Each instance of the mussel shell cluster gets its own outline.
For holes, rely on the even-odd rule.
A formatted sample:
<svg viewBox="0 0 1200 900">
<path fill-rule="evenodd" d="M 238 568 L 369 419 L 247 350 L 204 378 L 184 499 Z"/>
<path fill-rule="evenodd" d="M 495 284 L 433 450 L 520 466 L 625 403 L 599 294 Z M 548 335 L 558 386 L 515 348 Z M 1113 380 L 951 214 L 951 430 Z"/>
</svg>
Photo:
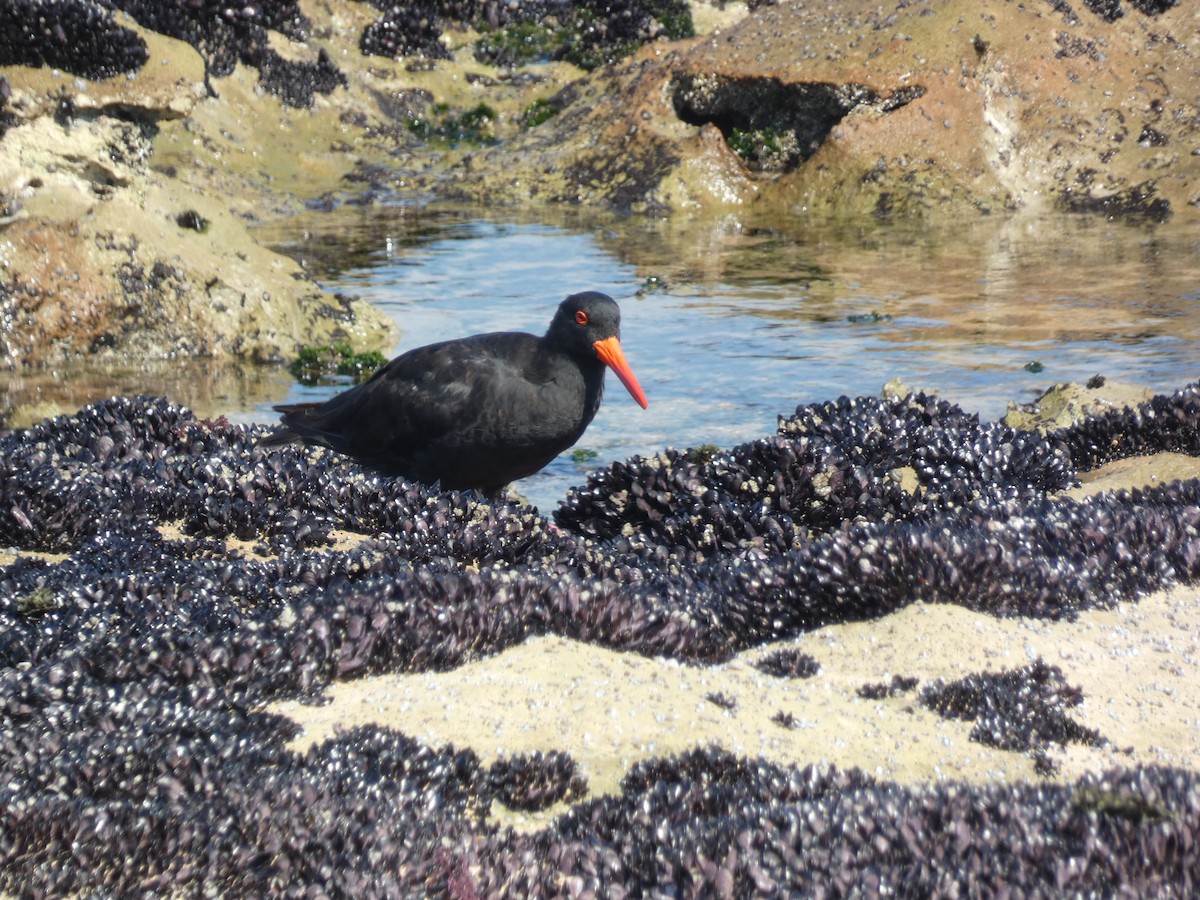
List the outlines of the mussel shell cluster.
<svg viewBox="0 0 1200 900">
<path fill-rule="evenodd" d="M 295 0 L 279 0 L 269 3 L 252 0 L 186 0 L 182 2 L 159 2 L 155 0 L 106 0 L 106 4 L 128 14 L 143 27 L 189 43 L 206 57 L 210 76 L 221 77 L 231 74 L 239 61 L 249 65 L 258 65 L 262 54 L 270 52 L 267 30 L 277 31 L 293 41 L 302 41 L 307 38 L 311 24 Z"/>
<path fill-rule="evenodd" d="M 436 59 L 451 56 L 442 37 L 447 27 L 454 25 L 471 27 L 486 37 L 502 39 L 479 41 L 474 58 L 483 63 L 512 69 L 526 62 L 529 57 L 512 51 L 511 45 L 520 40 L 546 40 L 548 55 L 560 57 L 569 52 L 578 60 L 612 61 L 627 54 L 632 48 L 672 33 L 663 23 L 669 18 L 678 20 L 689 13 L 685 0 L 581 0 L 567 5 L 556 0 L 412 0 L 403 4 L 385 0 L 369 0 L 383 15 L 364 30 L 359 43 L 363 54 L 400 58 L 414 56 Z M 523 25 L 534 30 L 533 37 L 514 30 L 505 41 L 499 31 Z M 549 32 L 557 32 L 557 39 L 551 39 Z"/>
<path fill-rule="evenodd" d="M 433 59 L 445 59 L 450 57 L 450 52 L 442 40 L 443 32 L 440 26 L 440 11 L 436 2 L 417 3 L 395 4 L 374 3 L 384 12 L 381 17 L 366 26 L 360 38 L 360 49 L 363 54 L 387 57 L 396 59 L 414 55 L 419 55 Z"/>
<path fill-rule="evenodd" d="M 612 538 L 630 529 L 684 556 L 700 558 L 755 541 L 774 551 L 853 522 L 915 521 L 974 502 L 1025 501 L 1071 485 L 1075 472 L 1064 440 L 984 422 L 939 398 L 918 394 L 905 397 L 840 399 L 834 402 L 799 407 L 793 416 L 780 420 L 777 436 L 746 443 L 698 462 L 694 454 L 668 450 L 651 460 L 636 458 L 592 475 L 584 489 L 573 491 L 556 515 L 559 524 L 598 538 Z M 904 489 L 898 471 L 910 469 L 921 485 L 915 494 Z"/>
<path fill-rule="evenodd" d="M 820 673 L 820 664 L 814 657 L 796 649 L 785 648 L 772 652 L 756 660 L 754 664 L 757 669 L 769 675 L 782 678 L 808 678 Z"/>
<path fill-rule="evenodd" d="M 918 678 L 913 676 L 893 675 L 890 681 L 865 684 L 856 689 L 856 695 L 863 699 L 878 700 L 898 696 L 914 689 L 919 682 Z"/>
<path fill-rule="evenodd" d="M 428 747 L 394 729 L 365 725 L 301 752 L 287 749 L 297 727 L 262 707 L 283 697 L 318 702 L 329 682 L 370 673 L 447 670 L 543 633 L 702 664 L 833 622 L 874 619 L 915 601 L 955 603 L 995 615 L 1064 618 L 1195 578 L 1200 567 L 1200 481 L 1072 499 L 1054 494 L 1082 468 L 1157 448 L 1195 453 L 1200 407 L 1195 387 L 1044 437 L 985 424 L 936 398 L 862 399 L 800 407 L 775 436 L 711 455 L 668 452 L 598 472 L 559 509 L 557 529 L 532 508 L 373 475 L 326 450 L 257 447 L 265 429 L 204 420 L 160 398 L 114 398 L 0 437 L 0 544 L 18 552 L 0 571 L 0 889 L 33 895 L 203 892 L 253 896 L 313 889 L 358 896 L 854 892 L 949 893 L 986 882 L 1063 893 L 1188 891 L 1196 876 L 1200 795 L 1194 773 L 1147 766 L 1062 784 L 901 787 L 853 771 L 772 766 L 711 748 L 635 764 L 618 795 L 584 799 L 570 760 L 549 750 L 485 767 L 472 750 Z M 1013 703 L 1065 710 L 1077 695 L 1050 668 L 978 676 L 940 690 L 948 709 L 974 709 L 980 733 L 1013 747 L 1091 738 L 1056 719 L 1022 724 Z M 541 831 L 518 835 L 487 818 L 494 802 L 542 804 L 558 796 L 575 804 Z"/>
<path fill-rule="evenodd" d="M 1097 747 L 1107 742 L 1098 731 L 1079 724 L 1067 714 L 1067 710 L 1083 702 L 1083 692 L 1078 688 L 1068 684 L 1059 668 L 1038 659 L 1026 666 L 1005 671 L 977 673 L 948 683 L 937 681 L 924 687 L 917 698 L 921 704 L 947 718 L 975 721 L 969 736 L 971 740 L 1001 749 L 1027 751 L 1042 748 L 1049 744 L 1081 743 Z"/>
<path fill-rule="evenodd" d="M 92 0 L 8 0 L 0 6 L 0 66 L 18 65 L 56 68 L 87 79 L 98 80 L 138 70 L 148 60 L 148 49 L 143 39 L 133 31 L 118 24 L 109 8 Z"/>
<path fill-rule="evenodd" d="M 543 810 L 556 803 L 574 801 L 586 795 L 588 789 L 586 779 L 582 774 L 578 764 L 569 754 L 562 751 L 536 752 L 526 754 L 519 754 L 498 759 L 490 766 L 489 775 L 493 791 L 500 802 L 513 809 L 534 811 Z"/>
<path fill-rule="evenodd" d="M 144 28 L 188 42 L 205 56 L 210 76 L 223 77 L 231 74 L 239 62 L 259 69 L 261 86 L 292 107 L 312 107 L 316 93 L 325 94 L 347 83 L 346 77 L 323 49 L 314 62 L 287 59 L 271 47 L 269 32 L 275 31 L 294 41 L 306 41 L 312 25 L 295 0 L 193 0 L 166 2 L 151 0 L 13 0 L 0 6 L 0 65 L 50 66 L 94 81 L 139 70 L 148 59 L 148 48 L 139 34 L 116 23 L 112 10 L 122 10 Z"/>
</svg>

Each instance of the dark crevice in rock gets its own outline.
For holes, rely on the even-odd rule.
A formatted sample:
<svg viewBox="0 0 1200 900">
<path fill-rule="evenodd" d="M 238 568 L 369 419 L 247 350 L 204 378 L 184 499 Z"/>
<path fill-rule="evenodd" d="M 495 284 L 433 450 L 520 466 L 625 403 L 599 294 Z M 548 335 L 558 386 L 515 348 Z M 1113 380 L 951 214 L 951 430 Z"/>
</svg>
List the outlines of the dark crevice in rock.
<svg viewBox="0 0 1200 900">
<path fill-rule="evenodd" d="M 783 173 L 796 169 L 815 153 L 832 130 L 847 114 L 860 107 L 870 107 L 881 112 L 890 112 L 922 96 L 926 90 L 920 86 L 909 86 L 884 97 L 860 84 L 799 83 L 787 84 L 773 78 L 732 78 L 713 74 L 677 75 L 671 86 L 676 114 L 685 122 L 694 125 L 714 124 L 720 129 L 730 147 L 755 171 Z"/>
</svg>

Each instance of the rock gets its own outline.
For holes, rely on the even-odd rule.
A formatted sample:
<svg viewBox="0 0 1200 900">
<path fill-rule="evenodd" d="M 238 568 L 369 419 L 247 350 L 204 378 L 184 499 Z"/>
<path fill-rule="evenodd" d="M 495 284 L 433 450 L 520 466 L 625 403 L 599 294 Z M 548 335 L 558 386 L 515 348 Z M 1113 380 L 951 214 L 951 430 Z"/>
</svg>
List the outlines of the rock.
<svg viewBox="0 0 1200 900">
<path fill-rule="evenodd" d="M 649 45 L 625 63 L 567 87 L 551 101 L 562 113 L 502 146 L 477 152 L 461 166 L 452 189 L 457 195 L 513 203 L 564 201 L 651 212 L 745 207 L 780 213 L 814 210 L 842 216 L 992 212 L 1058 207 L 1157 223 L 1173 215 L 1195 217 L 1200 206 L 1200 158 L 1190 151 L 1196 145 L 1196 28 L 1187 5 L 1145 4 L 1114 20 L 1082 6 L 936 0 L 884 9 L 872 2 L 854 1 L 832 5 L 792 3 L 759 7 L 739 22 L 694 43 Z"/>
<path fill-rule="evenodd" d="M 134 26 L 132 30 L 145 46 L 149 62 L 130 72 L 93 80 L 55 68 L 9 65 L 0 66 L 0 71 L 8 80 L 13 91 L 5 108 L 22 122 L 29 122 L 49 114 L 59 114 L 68 117 L 90 113 L 113 115 L 150 123 L 187 116 L 205 96 L 203 58 L 184 43 Z"/>
<path fill-rule="evenodd" d="M 1009 427 L 1027 430 L 1038 430 L 1045 433 L 1070 426 L 1090 416 L 1101 415 L 1115 409 L 1131 408 L 1150 399 L 1154 392 L 1144 388 L 1116 383 L 1097 377 L 1085 385 L 1073 383 L 1057 384 L 1047 390 L 1033 402 L 1026 404 L 1009 403 L 1007 412 L 1002 421 Z"/>
<path fill-rule="evenodd" d="M 86 355 L 165 357 L 194 356 L 233 356 L 270 362 L 293 354 L 297 345 L 315 340 L 348 340 L 357 345 L 380 346 L 389 331 L 383 317 L 364 303 L 336 298 L 320 290 L 295 262 L 257 245 L 220 196 L 205 195 L 148 168 L 149 144 L 140 126 L 108 116 L 62 121 L 45 115 L 5 135 L 5 181 L 19 189 L 24 215 L 3 229 L 0 277 L 12 318 L 3 336 L 3 366 L 59 364 Z M 180 225 L 177 218 L 191 211 L 209 223 L 203 233 Z"/>
<path fill-rule="evenodd" d="M 6 367 L 61 363 L 94 354 L 152 356 L 211 355 L 270 361 L 291 354 L 298 344 L 348 340 L 367 350 L 390 343 L 390 324 L 367 306 L 330 297 L 308 281 L 302 268 L 256 244 L 248 228 L 312 205 L 323 209 L 384 196 L 461 199 L 497 204 L 571 204 L 659 214 L 698 210 L 783 221 L 806 209 L 848 218 L 1026 211 L 1050 206 L 1145 222 L 1193 218 L 1200 209 L 1200 156 L 1194 155 L 1197 34 L 1182 4 L 1142 3 L 1130 7 L 937 0 L 885 10 L 859 0 L 822 8 L 800 3 L 693 8 L 706 37 L 675 42 L 654 38 L 672 30 L 647 26 L 642 50 L 589 72 L 563 61 L 503 69 L 480 61 L 480 35 L 519 7 L 437 4 L 439 44 L 450 58 L 363 56 L 358 42 L 381 13 L 362 3 L 166 7 L 126 0 L 117 14 L 87 0 L 55 4 L 62 33 L 47 25 L 35 53 L 0 34 L 0 62 L 69 65 L 72 72 L 14 64 L 0 69 L 0 293 L 14 315 L 0 338 Z M 100 24 L 123 49 L 62 56 L 79 22 Z M 486 105 L 486 129 L 462 142 L 449 125 Z"/>
<path fill-rule="evenodd" d="M 1169 482 L 1200 478 L 1200 460 L 1191 455 L 1173 452 L 1161 452 L 1145 456 L 1116 460 L 1090 471 L 1079 473 L 1080 485 L 1064 491 L 1062 495 L 1076 499 L 1082 499 L 1107 491 L 1144 489 L 1153 488 Z"/>
<path fill-rule="evenodd" d="M 9 87 L 6 128 L 0 141 L 0 191 L 6 207 L 0 234 L 0 291 L 8 318 L 0 340 L 0 366 L 10 369 L 65 364 L 87 357 L 122 361 L 131 358 L 225 357 L 267 362 L 290 357 L 301 343 L 344 341 L 365 349 L 390 348 L 393 329 L 389 319 L 366 303 L 330 295 L 319 288 L 294 261 L 262 247 L 250 236 L 245 221 L 231 211 L 229 197 L 200 183 L 185 183 L 169 165 L 161 166 L 153 142 L 167 123 L 181 122 L 207 102 L 204 60 L 186 44 L 130 25 L 145 43 L 150 61 L 135 72 L 91 82 L 52 69 L 11 66 L 0 70 Z"/>
</svg>

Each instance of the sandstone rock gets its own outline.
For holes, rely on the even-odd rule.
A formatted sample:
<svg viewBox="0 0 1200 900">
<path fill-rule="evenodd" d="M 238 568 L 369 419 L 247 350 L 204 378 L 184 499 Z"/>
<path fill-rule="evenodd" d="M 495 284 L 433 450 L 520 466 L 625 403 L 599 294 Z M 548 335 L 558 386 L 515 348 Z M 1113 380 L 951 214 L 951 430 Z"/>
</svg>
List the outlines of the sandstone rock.
<svg viewBox="0 0 1200 900">
<path fill-rule="evenodd" d="M 150 59 L 138 72 L 91 83 L 49 68 L 7 67 L 0 72 L 10 86 L 8 127 L 0 140 L 0 293 L 6 311 L 0 334 L 0 366 L 7 368 L 64 364 L 82 358 L 169 358 L 205 356 L 274 361 L 293 355 L 298 345 L 345 340 L 371 350 L 390 347 L 392 327 L 388 319 L 364 302 L 335 297 L 321 290 L 294 261 L 259 246 L 248 233 L 245 221 L 231 213 L 229 197 L 176 177 L 169 166 L 158 167 L 153 140 L 167 124 L 195 114 L 198 104 L 218 102 L 206 95 L 203 60 L 189 45 L 140 29 Z"/>
<path fill-rule="evenodd" d="M 458 196 L 508 203 L 554 200 L 660 213 L 690 209 L 818 210 L 847 216 L 1068 208 L 1160 222 L 1171 215 L 1195 217 L 1200 206 L 1200 156 L 1196 156 L 1199 32 L 1196 11 L 1189 4 L 1141 4 L 1113 21 L 1083 4 L 960 0 L 928 0 L 885 7 L 863 0 L 833 4 L 786 3 L 760 7 L 736 24 L 687 45 L 651 45 L 623 64 L 568 87 L 551 101 L 562 114 L 502 146 L 478 152 L 459 167 L 453 190 Z"/>
</svg>

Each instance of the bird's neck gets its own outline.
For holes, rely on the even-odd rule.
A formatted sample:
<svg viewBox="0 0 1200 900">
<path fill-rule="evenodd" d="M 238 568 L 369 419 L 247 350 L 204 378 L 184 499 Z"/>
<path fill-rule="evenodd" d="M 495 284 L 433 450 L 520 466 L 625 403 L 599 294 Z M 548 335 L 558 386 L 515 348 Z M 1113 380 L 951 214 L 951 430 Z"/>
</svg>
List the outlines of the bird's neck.
<svg viewBox="0 0 1200 900">
<path fill-rule="evenodd" d="M 576 377 L 581 378 L 585 387 L 585 397 L 584 402 L 589 421 L 599 407 L 604 387 L 606 366 L 596 358 L 560 353 L 547 348 L 543 348 L 534 358 L 528 372 L 530 380 L 540 383 L 571 381 Z"/>
</svg>

